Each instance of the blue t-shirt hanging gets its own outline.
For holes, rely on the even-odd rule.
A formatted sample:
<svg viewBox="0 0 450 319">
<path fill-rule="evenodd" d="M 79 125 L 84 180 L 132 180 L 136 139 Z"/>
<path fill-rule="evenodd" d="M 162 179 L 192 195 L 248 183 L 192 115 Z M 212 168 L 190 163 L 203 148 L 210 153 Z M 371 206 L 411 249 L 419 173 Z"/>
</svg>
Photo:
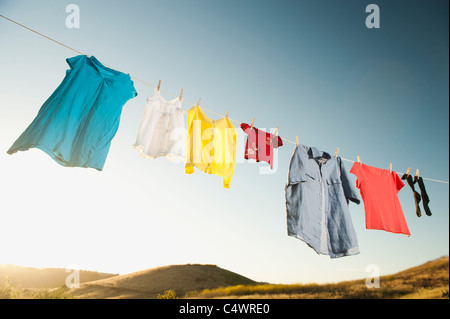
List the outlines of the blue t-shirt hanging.
<svg viewBox="0 0 450 319">
<path fill-rule="evenodd" d="M 106 67 L 99 62 L 94 56 L 79 55 L 66 60 L 70 67 L 66 72 L 66 76 L 58 87 L 42 106 L 34 120 L 14 143 L 8 151 L 9 154 L 34 148 L 40 149 L 52 157 L 55 161 L 64 166 L 73 167 L 89 167 L 102 170 L 110 147 L 110 143 L 117 131 L 123 106 L 130 99 L 137 96 L 133 83 L 129 75 Z"/>
</svg>

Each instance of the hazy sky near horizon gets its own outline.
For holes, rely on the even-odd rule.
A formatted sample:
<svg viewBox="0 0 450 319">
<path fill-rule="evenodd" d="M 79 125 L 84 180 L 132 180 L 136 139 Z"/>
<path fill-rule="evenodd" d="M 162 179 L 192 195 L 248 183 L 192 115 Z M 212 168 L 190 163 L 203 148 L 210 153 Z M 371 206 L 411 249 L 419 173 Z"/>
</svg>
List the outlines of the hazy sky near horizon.
<svg viewBox="0 0 450 319">
<path fill-rule="evenodd" d="M 340 0 L 316 1 L 216 0 L 89 1 L 85 0 L 55 1 L 0 0 L 0 13 L 133 76 L 155 85 L 161 80 L 163 90 L 177 94 L 184 88 L 183 98 L 194 103 L 201 97 L 201 106 L 239 121 L 249 123 L 255 117 L 255 126 L 267 130 L 279 127 L 279 135 L 293 141 L 297 134 L 300 143 L 332 153 L 339 147 L 341 156 L 355 161 L 358 154 L 365 164 L 387 169 L 391 162 L 395 171 L 404 172 L 410 167 L 412 174 L 418 168 L 422 177 L 449 181 L 449 36 L 448 1 L 378 1 Z M 318 255 L 302 241 L 287 236 L 284 186 L 294 145 L 286 142 L 277 152 L 277 165 L 268 175 L 267 164 L 243 161 L 244 136 L 238 126 L 237 162 L 230 189 L 223 189 L 221 178 L 197 171 L 187 176 L 182 163 L 172 163 L 163 158 L 152 160 L 140 158 L 132 148 L 147 97 L 153 96 L 153 88 L 134 82 L 138 95 L 124 106 L 119 129 L 113 140 L 103 171 L 62 167 L 36 148 L 9 156 L 6 151 L 34 118 L 40 107 L 61 82 L 68 67 L 64 59 L 77 54 L 1 18 L 0 20 L 0 262 L 37 267 L 72 267 L 122 274 L 169 264 L 199 263 L 214 264 L 256 280 L 277 283 L 326 282 L 365 278 L 366 265 L 377 264 L 382 274 L 392 273 L 449 253 L 449 185 L 425 180 L 433 216 L 416 217 L 412 191 L 407 184 L 398 194 L 412 237 L 365 228 L 364 205 L 350 204 L 350 211 L 361 251 L 359 255 L 334 259 Z M 381 19 L 381 29 L 368 29 L 365 24 L 367 4 L 379 4 Z M 73 3 L 80 7 L 80 29 L 66 28 L 66 6 Z M 344 161 L 347 171 L 352 164 Z"/>
</svg>

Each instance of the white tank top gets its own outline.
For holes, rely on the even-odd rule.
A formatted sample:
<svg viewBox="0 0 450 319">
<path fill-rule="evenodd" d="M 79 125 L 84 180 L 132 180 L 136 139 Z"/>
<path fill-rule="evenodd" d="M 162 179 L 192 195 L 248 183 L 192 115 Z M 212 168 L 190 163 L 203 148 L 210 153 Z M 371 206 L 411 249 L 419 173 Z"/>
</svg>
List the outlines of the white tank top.
<svg viewBox="0 0 450 319">
<path fill-rule="evenodd" d="M 132 147 L 139 151 L 141 157 L 154 159 L 158 157 L 165 156 L 172 161 L 184 161 L 185 155 L 186 132 L 184 116 L 184 111 L 181 106 L 182 102 L 177 98 L 167 101 L 161 96 L 160 92 L 156 89 L 153 98 L 147 98 L 146 105 L 139 127 L 136 141 Z"/>
</svg>

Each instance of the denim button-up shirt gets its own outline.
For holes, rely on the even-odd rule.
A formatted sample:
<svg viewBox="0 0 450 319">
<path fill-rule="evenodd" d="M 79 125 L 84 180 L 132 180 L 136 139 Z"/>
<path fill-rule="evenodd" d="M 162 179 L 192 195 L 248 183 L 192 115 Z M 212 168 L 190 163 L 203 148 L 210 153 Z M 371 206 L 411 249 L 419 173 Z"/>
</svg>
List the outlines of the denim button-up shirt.
<svg viewBox="0 0 450 319">
<path fill-rule="evenodd" d="M 355 186 L 351 185 L 349 176 L 341 162 L 340 157 L 332 158 L 328 153 L 319 151 L 315 148 L 302 145 L 298 145 L 295 149 L 291 159 L 288 176 L 288 181 L 285 188 L 287 215 L 287 223 L 288 235 L 298 238 L 305 242 L 319 254 L 328 255 L 332 258 L 358 254 L 359 250 L 357 239 L 351 219 L 348 206 L 349 200 L 359 204 L 360 198 Z"/>
</svg>

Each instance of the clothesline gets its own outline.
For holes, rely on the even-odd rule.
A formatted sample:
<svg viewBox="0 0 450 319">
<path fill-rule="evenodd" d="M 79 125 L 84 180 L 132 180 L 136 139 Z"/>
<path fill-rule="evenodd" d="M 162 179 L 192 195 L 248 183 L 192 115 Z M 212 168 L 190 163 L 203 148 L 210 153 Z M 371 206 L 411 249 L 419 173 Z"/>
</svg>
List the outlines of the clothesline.
<svg viewBox="0 0 450 319">
<path fill-rule="evenodd" d="M 8 18 L 0 14 L 0 18 L 1 17 L 22 27 L 36 34 L 54 42 L 62 46 L 79 54 L 88 56 L 88 54 L 84 53 L 51 38 L 18 22 Z M 156 89 L 157 87 L 147 82 L 137 78 L 129 74 L 132 79 L 143 84 Z M 202 106 L 202 109 L 218 116 L 225 117 L 225 115 L 216 112 L 208 109 Z M 427 180 L 447 184 L 450 182 L 440 180 L 422 177 L 425 180 Z M 160 91 L 168 95 L 175 97 L 179 97 L 179 96 L 169 92 L 160 89 Z M 282 138 L 283 140 L 297 146 L 297 143 L 286 138 Z M 193 103 L 184 99 L 183 98 L 183 102 L 184 102 L 193 106 L 197 105 Z M 232 119 L 228 117 L 229 120 L 238 124 L 242 124 L 242 122 Z M 354 163 L 355 161 L 341 157 L 342 160 L 349 162 Z M 106 64 L 103 64 L 107 67 L 115 70 L 120 72 L 122 72 Z M 394 172 L 402 176 L 403 172 Z"/>
</svg>

